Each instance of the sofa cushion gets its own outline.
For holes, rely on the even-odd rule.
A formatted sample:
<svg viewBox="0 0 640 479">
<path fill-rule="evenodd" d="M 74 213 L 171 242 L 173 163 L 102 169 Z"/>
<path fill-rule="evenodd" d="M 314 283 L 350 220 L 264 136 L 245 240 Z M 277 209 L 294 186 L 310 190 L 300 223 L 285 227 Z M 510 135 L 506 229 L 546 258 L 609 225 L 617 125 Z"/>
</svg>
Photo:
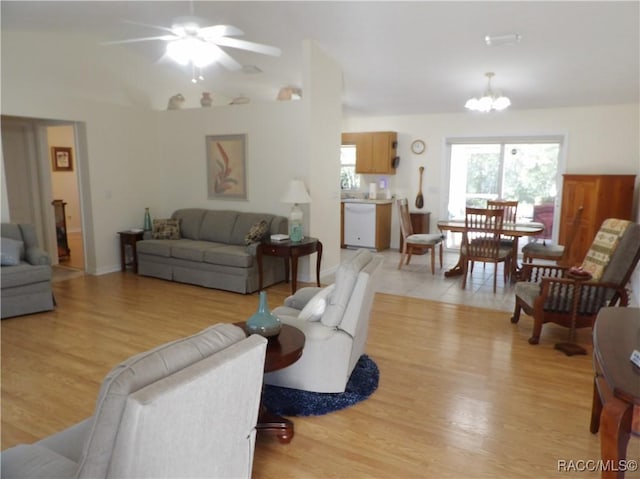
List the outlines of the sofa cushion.
<svg viewBox="0 0 640 479">
<path fill-rule="evenodd" d="M 22 233 L 18 224 L 12 223 L 1 223 L 0 230 L 0 236 L 4 238 L 9 238 L 20 241 L 23 241 Z"/>
<path fill-rule="evenodd" d="M 241 328 L 230 324 L 219 324 L 208 328 L 195 335 L 168 343 L 146 352 L 134 356 L 112 369 L 105 378 L 101 387 L 96 406 L 94 418 L 77 477 L 106 477 L 121 418 L 123 414 L 128 395 L 162 378 L 166 377 L 238 342 L 245 338 L 245 334 Z"/>
<path fill-rule="evenodd" d="M 2 237 L 0 240 L 0 264 L 3 266 L 19 264 L 21 259 L 24 258 L 24 245 L 23 241 Z"/>
<path fill-rule="evenodd" d="M 270 225 L 274 215 L 270 214 L 256 213 L 240 213 L 233 227 L 229 242 L 231 244 L 245 244 L 245 237 L 253 225 L 263 220 L 267 222 L 267 231 L 270 231 Z"/>
<path fill-rule="evenodd" d="M 176 219 L 179 221 L 181 237 L 194 240 L 200 240 L 200 230 L 203 218 L 207 210 L 195 208 L 189 208 L 177 210 L 172 214 L 172 219 Z"/>
<path fill-rule="evenodd" d="M 38 445 L 28 445 L 22 444 L 3 451 L 2 456 L 0 476 L 4 478 L 22 478 L 39 479 L 66 478 L 70 479 L 76 477 L 76 472 L 78 468 L 78 464 L 67 458 L 45 447 Z"/>
<path fill-rule="evenodd" d="M 180 231 L 179 220 L 175 219 L 153 219 L 152 239 L 169 239 L 173 240 L 181 238 Z"/>
<path fill-rule="evenodd" d="M 244 241 L 247 246 L 253 243 L 259 243 L 264 238 L 268 231 L 268 224 L 266 220 L 261 220 L 251 226 L 245 237 Z"/>
<path fill-rule="evenodd" d="M 229 244 L 230 242 L 231 234 L 238 215 L 237 211 L 219 211 L 209 210 L 205 212 L 200 231 L 200 240 Z"/>
<path fill-rule="evenodd" d="M 169 258 L 171 255 L 171 247 L 174 245 L 184 241 L 185 242 L 190 240 L 145 240 L 137 242 L 136 247 L 138 254 L 147 254 Z"/>
<path fill-rule="evenodd" d="M 367 250 L 362 249 L 357 252 L 356 255 L 340 264 L 336 273 L 335 290 L 331 295 L 324 314 L 321 319 L 321 323 L 330 327 L 335 327 L 339 325 L 342 320 L 359 273 L 373 258 L 372 254 Z"/>
<path fill-rule="evenodd" d="M 23 262 L 14 266 L 2 266 L 2 287 L 3 289 L 41 282 L 47 282 L 51 281 L 52 275 L 51 267 L 47 265 L 38 265 L 36 266 Z"/>
<path fill-rule="evenodd" d="M 249 268 L 254 264 L 254 259 L 252 255 L 248 253 L 245 246 L 229 245 L 225 245 L 215 248 L 207 249 L 204 253 L 203 261 L 207 263 L 234 267 Z"/>
<path fill-rule="evenodd" d="M 216 249 L 225 246 L 224 244 L 205 241 L 188 241 L 182 242 L 176 244 L 171 247 L 171 257 L 192 261 L 203 262 L 205 253 L 210 249 Z"/>
</svg>

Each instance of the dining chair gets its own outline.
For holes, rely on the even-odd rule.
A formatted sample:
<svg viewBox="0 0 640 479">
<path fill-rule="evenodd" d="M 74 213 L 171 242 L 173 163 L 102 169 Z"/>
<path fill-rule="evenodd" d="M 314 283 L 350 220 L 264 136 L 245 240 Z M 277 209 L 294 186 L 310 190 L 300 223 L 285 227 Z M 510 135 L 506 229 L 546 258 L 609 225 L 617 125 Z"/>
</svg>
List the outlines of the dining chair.
<svg viewBox="0 0 640 479">
<path fill-rule="evenodd" d="M 503 221 L 506 223 L 516 223 L 518 203 L 520 203 L 516 200 L 508 200 L 497 199 L 495 200 L 487 200 L 487 209 L 504 209 Z M 501 243 L 504 246 L 513 246 L 515 238 L 508 236 L 502 236 Z"/>
<path fill-rule="evenodd" d="M 498 263 L 504 263 L 504 279 L 505 285 L 509 278 L 512 255 L 512 247 L 501 245 L 501 232 L 504 220 L 504 209 L 472 208 L 467 207 L 465 211 L 465 229 L 462 240 L 461 253 L 463 272 L 462 289 L 465 289 L 470 265 L 476 262 L 489 263 L 494 263 L 495 267 L 493 282 L 493 292 L 496 293 L 497 273 Z"/>
<path fill-rule="evenodd" d="M 571 222 L 566 239 L 565 245 L 539 243 L 533 242 L 526 245 L 522 248 L 523 258 L 523 263 L 532 263 L 533 259 L 554 261 L 561 266 L 565 266 L 568 259 L 570 258 L 572 246 L 577 236 L 583 212 L 583 207 L 579 207 L 576 212 Z"/>
<path fill-rule="evenodd" d="M 406 265 L 408 265 L 412 254 L 423 254 L 430 250 L 431 262 L 431 272 L 435 275 L 435 247 L 439 246 L 439 260 L 441 270 L 443 265 L 443 248 L 442 246 L 443 238 L 441 234 L 414 234 L 408 207 L 408 202 L 407 198 L 397 199 L 403 245 L 398 269 L 402 269 L 401 268 L 406 256 Z"/>
</svg>

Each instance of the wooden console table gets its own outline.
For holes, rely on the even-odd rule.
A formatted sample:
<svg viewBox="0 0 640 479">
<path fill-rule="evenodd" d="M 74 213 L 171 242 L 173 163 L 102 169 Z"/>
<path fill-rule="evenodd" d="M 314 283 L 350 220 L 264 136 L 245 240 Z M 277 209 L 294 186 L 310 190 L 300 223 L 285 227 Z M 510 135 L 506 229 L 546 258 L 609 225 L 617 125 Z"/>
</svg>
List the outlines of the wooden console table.
<svg viewBox="0 0 640 479">
<path fill-rule="evenodd" d="M 629 360 L 634 349 L 640 349 L 640 309 L 627 307 L 606 307 L 601 309 L 596 318 L 593 333 L 594 363 L 595 373 L 590 431 L 595 434 L 600 430 L 601 442 L 601 457 L 604 465 L 601 478 L 606 479 L 624 479 L 626 467 L 626 448 L 631 434 L 640 435 L 640 369 Z M 631 458 L 637 462 L 638 457 Z"/>
<path fill-rule="evenodd" d="M 263 256 L 267 255 L 284 258 L 285 266 L 285 281 L 289 283 L 289 271 L 291 262 L 291 274 L 292 294 L 296 292 L 297 286 L 297 277 L 298 257 L 309 255 L 315 252 L 317 253 L 316 270 L 316 278 L 317 286 L 320 287 L 320 272 L 322 252 L 323 248 L 322 243 L 316 238 L 306 237 L 298 242 L 288 241 L 272 241 L 268 240 L 258 245 L 256 253 L 259 275 L 259 290 L 263 289 Z"/>
</svg>

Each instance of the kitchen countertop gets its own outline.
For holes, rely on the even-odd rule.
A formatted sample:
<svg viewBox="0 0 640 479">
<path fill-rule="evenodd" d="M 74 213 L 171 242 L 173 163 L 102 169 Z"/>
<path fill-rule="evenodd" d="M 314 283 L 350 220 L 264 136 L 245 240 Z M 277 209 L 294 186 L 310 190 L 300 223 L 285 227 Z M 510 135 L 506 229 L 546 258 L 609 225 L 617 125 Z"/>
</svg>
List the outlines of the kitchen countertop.
<svg viewBox="0 0 640 479">
<path fill-rule="evenodd" d="M 341 199 L 341 202 L 346 203 L 352 203 L 375 204 L 389 204 L 393 203 L 393 199 L 378 199 L 374 200 L 370 199 L 346 198 L 343 198 L 345 199 Z"/>
</svg>

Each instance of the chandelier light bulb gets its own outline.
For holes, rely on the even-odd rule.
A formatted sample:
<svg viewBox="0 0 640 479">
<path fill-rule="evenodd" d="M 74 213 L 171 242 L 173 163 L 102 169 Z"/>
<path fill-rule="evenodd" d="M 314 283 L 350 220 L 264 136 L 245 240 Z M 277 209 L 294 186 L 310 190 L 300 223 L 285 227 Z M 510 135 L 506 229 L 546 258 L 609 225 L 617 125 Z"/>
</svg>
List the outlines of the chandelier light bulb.
<svg viewBox="0 0 640 479">
<path fill-rule="evenodd" d="M 485 113 L 494 110 L 500 111 L 505 109 L 510 106 L 511 103 L 508 97 L 494 94 L 491 87 L 491 80 L 494 75 L 492 72 L 488 72 L 484 75 L 488 78 L 487 85 L 484 95 L 480 98 L 470 98 L 465 104 L 465 108 L 473 111 L 477 111 Z"/>
</svg>

